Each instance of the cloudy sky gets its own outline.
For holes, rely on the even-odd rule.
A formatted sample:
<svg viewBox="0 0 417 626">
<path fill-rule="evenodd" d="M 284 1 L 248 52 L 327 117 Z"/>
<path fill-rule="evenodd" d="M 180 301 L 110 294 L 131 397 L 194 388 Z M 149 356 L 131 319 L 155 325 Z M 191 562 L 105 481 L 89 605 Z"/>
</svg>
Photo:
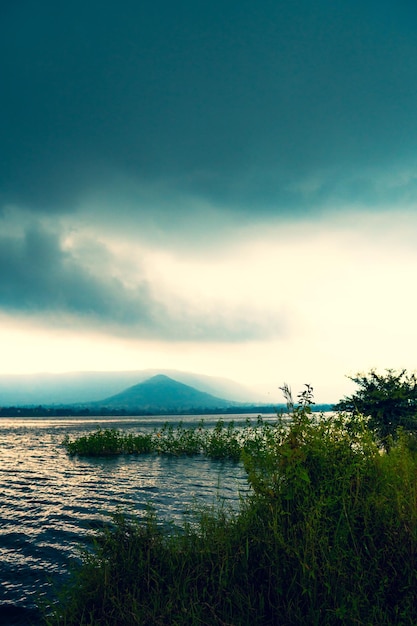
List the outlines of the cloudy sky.
<svg viewBox="0 0 417 626">
<path fill-rule="evenodd" d="M 352 389 L 346 375 L 376 367 L 417 369 L 417 6 L 414 0 L 387 1 L 297 0 L 160 0 L 83 0 L 2 2 L 0 16 L 0 373 L 171 368 L 229 378 L 276 395 L 278 386 L 286 380 L 298 391 L 304 383 L 312 383 L 319 401 L 335 401 Z"/>
</svg>

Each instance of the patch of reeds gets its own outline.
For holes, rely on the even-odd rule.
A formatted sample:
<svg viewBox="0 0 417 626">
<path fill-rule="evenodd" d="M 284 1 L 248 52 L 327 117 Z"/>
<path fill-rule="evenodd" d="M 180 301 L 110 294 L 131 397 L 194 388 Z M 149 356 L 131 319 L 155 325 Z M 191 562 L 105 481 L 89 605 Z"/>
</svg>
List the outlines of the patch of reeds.
<svg viewBox="0 0 417 626">
<path fill-rule="evenodd" d="M 217 459 L 230 459 L 236 461 L 240 460 L 243 450 L 251 449 L 265 439 L 273 426 L 259 417 L 255 423 L 248 419 L 243 427 L 236 426 L 233 420 L 227 424 L 220 418 L 212 429 L 206 428 L 203 420 L 196 425 L 185 427 L 181 422 L 177 426 L 167 423 L 160 429 L 144 434 L 137 434 L 127 433 L 114 429 L 99 429 L 89 434 L 78 437 L 73 440 L 66 436 L 62 444 L 70 455 L 87 456 L 112 456 L 122 454 L 132 454 L 153 453 L 173 455 L 194 455 L 203 454 L 210 458 Z"/>
<path fill-rule="evenodd" d="M 411 626 L 417 624 L 417 457 L 415 440 L 402 432 L 388 452 L 382 452 L 363 419 L 339 416 L 318 419 L 310 413 L 307 405 L 293 410 L 293 421 L 254 431 L 241 453 L 252 492 L 242 500 L 239 512 L 228 512 L 223 508 L 200 511 L 193 522 L 168 531 L 151 511 L 144 521 L 116 514 L 110 527 L 98 533 L 94 551 L 85 552 L 80 566 L 45 621 L 51 626 L 99 625 L 106 626 L 169 625 L 182 626 L 213 625 L 226 626 L 318 625 Z"/>
</svg>

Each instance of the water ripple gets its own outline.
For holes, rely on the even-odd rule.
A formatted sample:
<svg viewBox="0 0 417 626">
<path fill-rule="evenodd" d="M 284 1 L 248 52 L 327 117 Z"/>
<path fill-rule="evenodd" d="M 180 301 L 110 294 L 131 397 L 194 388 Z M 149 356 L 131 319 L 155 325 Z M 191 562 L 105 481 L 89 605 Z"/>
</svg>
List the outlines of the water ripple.
<svg viewBox="0 0 417 626">
<path fill-rule="evenodd" d="M 2 419 L 0 423 L 0 622 L 3 626 L 36 623 L 36 606 L 38 597 L 49 593 L 52 584 L 58 584 L 64 580 L 71 562 L 79 558 L 79 546 L 88 542 L 92 532 L 106 524 L 110 515 L 120 509 L 144 515 L 150 503 L 169 521 L 179 521 L 197 502 L 212 503 L 220 496 L 236 504 L 239 492 L 247 490 L 247 482 L 242 468 L 230 462 L 214 462 L 203 457 L 189 458 L 173 458 L 154 455 L 126 456 L 117 458 L 81 459 L 68 457 L 60 444 L 66 433 L 72 436 L 84 434 L 99 426 L 122 428 L 136 433 L 163 425 L 149 418 L 138 420 L 130 418 L 119 420 L 57 418 L 48 420 L 40 419 Z M 189 417 L 190 423 L 199 419 Z"/>
</svg>

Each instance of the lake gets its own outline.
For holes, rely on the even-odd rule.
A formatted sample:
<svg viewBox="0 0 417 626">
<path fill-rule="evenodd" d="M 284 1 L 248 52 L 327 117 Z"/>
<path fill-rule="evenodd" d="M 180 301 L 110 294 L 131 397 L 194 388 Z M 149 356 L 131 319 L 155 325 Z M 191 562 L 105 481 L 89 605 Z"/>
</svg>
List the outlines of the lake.
<svg viewBox="0 0 417 626">
<path fill-rule="evenodd" d="M 7 626 L 40 623 L 36 607 L 39 597 L 52 597 L 54 586 L 59 587 L 66 579 L 71 562 L 78 559 L 79 545 L 87 545 L 92 533 L 110 521 L 112 514 L 120 510 L 144 516 L 149 505 L 153 505 L 161 519 L 178 523 L 198 504 L 211 504 L 221 499 L 231 506 L 237 506 L 240 494 L 248 491 L 245 471 L 240 464 L 209 460 L 201 456 L 188 458 L 147 455 L 88 459 L 70 458 L 60 444 L 66 434 L 73 438 L 99 428 L 116 428 L 128 432 L 145 432 L 160 427 L 167 421 L 176 425 L 182 418 L 184 425 L 195 425 L 203 417 L 206 427 L 212 427 L 221 416 L 199 416 L 182 417 L 64 418 L 0 418 L 0 625 Z M 227 416 L 223 417 L 226 423 L 233 419 L 236 424 L 254 416 Z"/>
</svg>

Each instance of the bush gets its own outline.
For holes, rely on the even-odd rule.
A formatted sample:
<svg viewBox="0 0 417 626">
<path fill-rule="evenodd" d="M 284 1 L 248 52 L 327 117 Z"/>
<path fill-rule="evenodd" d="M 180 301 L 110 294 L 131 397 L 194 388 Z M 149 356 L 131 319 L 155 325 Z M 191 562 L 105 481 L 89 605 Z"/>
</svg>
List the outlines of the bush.
<svg viewBox="0 0 417 626">
<path fill-rule="evenodd" d="M 246 441 L 243 457 L 252 493 L 243 499 L 238 514 L 216 509 L 197 512 L 193 523 L 184 523 L 182 528 L 163 528 L 152 511 L 143 522 L 120 515 L 114 517 L 112 527 L 98 533 L 95 552 L 85 552 L 82 565 L 46 620 L 48 624 L 121 626 L 173 624 L 179 626 L 208 624 L 250 626 L 295 625 L 314 624 L 322 626 L 350 625 L 411 626 L 417 623 L 415 592 L 417 580 L 417 457 L 413 439 L 401 432 L 388 452 L 381 452 L 378 442 L 362 417 L 339 414 L 333 418 L 313 415 L 310 410 L 311 393 L 303 396 L 298 407 L 293 404 L 289 389 L 285 386 L 291 420 L 283 416 L 275 427 L 269 426 L 256 431 Z"/>
<path fill-rule="evenodd" d="M 344 411 L 354 415 L 362 414 L 369 417 L 369 427 L 374 430 L 384 447 L 389 447 L 391 441 L 396 438 L 398 427 L 410 432 L 417 432 L 417 379 L 414 373 L 409 375 L 405 370 L 397 371 L 390 369 L 384 374 L 379 374 L 373 369 L 367 374 L 359 373 L 355 376 L 349 378 L 358 385 L 359 389 L 356 393 L 340 401 L 334 408 L 338 411 Z"/>
</svg>

